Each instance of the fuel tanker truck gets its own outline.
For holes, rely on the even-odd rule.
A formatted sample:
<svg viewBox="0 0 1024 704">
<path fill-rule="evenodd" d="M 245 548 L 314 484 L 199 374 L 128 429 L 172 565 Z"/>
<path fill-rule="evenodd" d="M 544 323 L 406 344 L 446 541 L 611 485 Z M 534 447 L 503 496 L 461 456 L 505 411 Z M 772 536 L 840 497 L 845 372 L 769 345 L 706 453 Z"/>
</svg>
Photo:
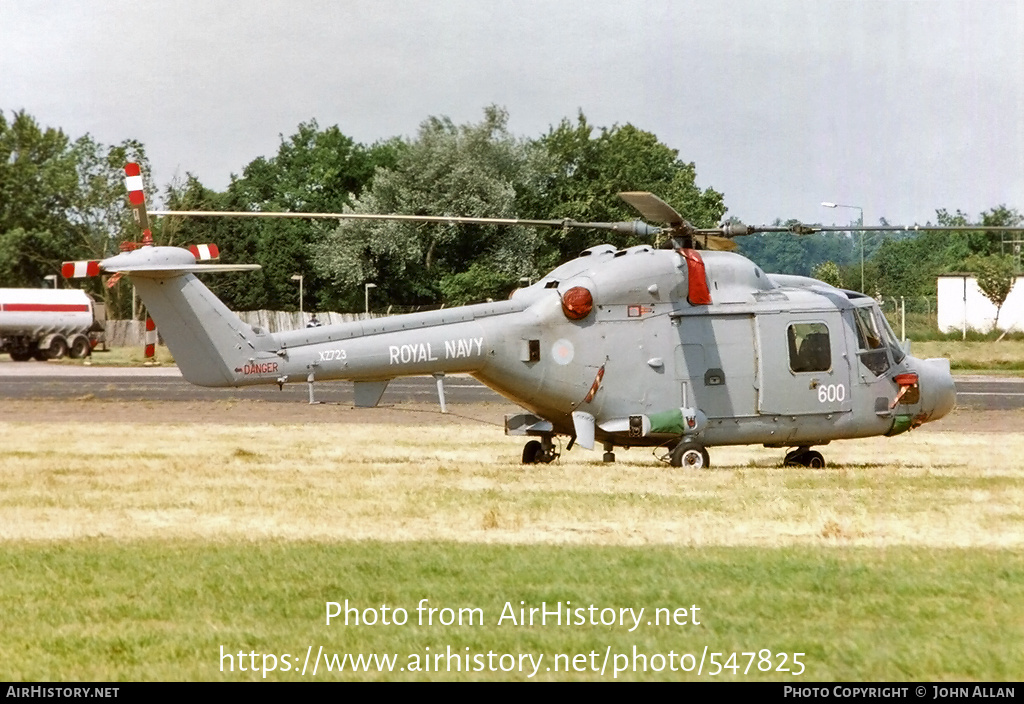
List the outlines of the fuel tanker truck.
<svg viewBox="0 0 1024 704">
<path fill-rule="evenodd" d="M 0 353 L 5 352 L 15 361 L 58 359 L 68 355 L 74 358 L 83 358 L 91 353 L 98 334 L 102 334 L 105 317 L 104 304 L 95 302 L 85 291 L 76 290 L 0 288 Z"/>
</svg>

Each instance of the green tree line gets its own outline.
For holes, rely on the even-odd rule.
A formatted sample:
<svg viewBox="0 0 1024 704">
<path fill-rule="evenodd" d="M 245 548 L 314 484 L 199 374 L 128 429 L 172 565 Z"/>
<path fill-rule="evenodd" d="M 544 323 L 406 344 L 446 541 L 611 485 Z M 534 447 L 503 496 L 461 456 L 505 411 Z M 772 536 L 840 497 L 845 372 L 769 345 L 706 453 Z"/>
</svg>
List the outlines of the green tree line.
<svg viewBox="0 0 1024 704">
<path fill-rule="evenodd" d="M 593 126 L 581 112 L 531 139 L 511 134 L 506 110 L 491 105 L 479 122 L 459 125 L 444 117 L 427 118 L 415 136 L 361 145 L 334 126 L 323 128 L 314 120 L 299 125 L 272 156 L 253 159 L 222 192 L 209 189 L 190 173 L 159 189 L 149 181 L 149 165 L 143 145 L 134 140 L 103 146 L 88 135 L 72 140 L 61 129 L 43 128 L 27 112 L 0 113 L 0 287 L 38 287 L 67 260 L 104 258 L 140 236 L 123 188 L 123 164 L 134 160 L 142 165 L 151 210 L 157 197 L 167 209 L 392 213 L 592 221 L 634 220 L 638 214 L 616 196 L 622 190 L 648 190 L 660 196 L 699 227 L 715 226 L 727 213 L 723 193 L 697 185 L 696 167 L 651 133 L 631 125 Z M 163 217 L 151 223 L 156 244 L 217 243 L 224 262 L 260 263 L 260 271 L 211 277 L 207 283 L 234 309 L 297 309 L 300 291 L 292 276 L 302 274 L 305 309 L 361 310 L 365 283 L 376 283 L 373 300 L 399 306 L 454 305 L 507 296 L 523 277 L 533 279 L 601 241 L 624 247 L 642 243 L 632 236 L 608 232 L 471 225 L 438 225 L 369 221 L 319 221 L 255 219 L 195 219 Z M 867 235 L 865 243 L 866 292 L 908 296 L 933 294 L 935 274 L 982 265 L 1000 254 L 1000 233 L 971 232 L 970 225 L 1020 225 L 1018 212 L 1001 205 L 982 214 L 975 224 L 962 212 L 937 211 L 938 224 L 963 225 L 963 231 L 892 236 Z M 860 288 L 860 233 L 821 233 L 813 236 L 763 235 L 744 238 L 739 250 L 769 271 L 822 276 L 822 265 L 846 287 Z M 106 289 L 98 280 L 78 283 L 106 299 L 114 315 L 129 315 L 130 287 L 124 283 Z"/>
</svg>

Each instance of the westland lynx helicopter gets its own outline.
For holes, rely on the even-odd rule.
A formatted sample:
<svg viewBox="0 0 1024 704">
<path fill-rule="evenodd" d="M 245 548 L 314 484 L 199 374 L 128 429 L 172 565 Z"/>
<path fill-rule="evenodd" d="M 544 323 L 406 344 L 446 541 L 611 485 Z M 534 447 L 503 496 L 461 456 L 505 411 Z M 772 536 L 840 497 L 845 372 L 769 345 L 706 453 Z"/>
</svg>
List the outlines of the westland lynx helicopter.
<svg viewBox="0 0 1024 704">
<path fill-rule="evenodd" d="M 614 447 L 663 447 L 672 466 L 710 467 L 709 446 L 753 444 L 789 449 L 784 463 L 819 468 L 826 462 L 814 448 L 838 439 L 898 434 L 948 414 L 956 397 L 948 359 L 917 359 L 904 351 L 873 298 L 805 277 L 768 274 L 733 249 L 732 237 L 759 232 L 849 230 L 842 227 L 750 227 L 733 222 L 711 229 L 696 229 L 669 205 L 648 192 L 632 192 L 619 195 L 659 228 L 640 222 L 613 223 L 345 214 L 278 214 L 291 217 L 396 219 L 444 223 L 497 223 L 555 227 L 583 227 L 668 237 L 672 248 L 594 246 L 503 301 L 269 334 L 242 322 L 195 275 L 202 272 L 253 269 L 258 266 L 205 264 L 200 260 L 218 256 L 212 244 L 187 249 L 147 245 L 97 262 L 66 262 L 65 275 L 127 274 L 156 322 L 184 377 L 195 385 L 218 387 L 309 382 L 335 380 L 353 381 L 356 407 L 376 407 L 392 378 L 432 374 L 444 408 L 443 378 L 445 374 L 467 373 L 528 411 L 505 417 L 506 434 L 529 437 L 522 452 L 523 464 L 546 463 L 558 458 L 557 436 L 591 450 L 601 442 L 605 461 L 614 461 Z M 140 176 L 129 164 L 127 185 L 142 228 L 148 226 Z M 157 214 L 253 216 L 257 213 L 162 212 Z"/>
</svg>

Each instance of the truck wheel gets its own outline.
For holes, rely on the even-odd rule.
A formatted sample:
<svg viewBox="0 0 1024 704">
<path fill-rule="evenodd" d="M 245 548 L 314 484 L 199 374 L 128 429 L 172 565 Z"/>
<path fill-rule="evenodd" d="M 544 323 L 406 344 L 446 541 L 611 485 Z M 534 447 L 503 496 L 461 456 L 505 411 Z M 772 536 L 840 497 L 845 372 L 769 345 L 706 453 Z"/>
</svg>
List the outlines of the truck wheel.
<svg viewBox="0 0 1024 704">
<path fill-rule="evenodd" d="M 62 336 L 58 335 L 53 338 L 49 346 L 47 358 L 50 359 L 61 359 L 68 355 L 68 341 Z"/>
<path fill-rule="evenodd" d="M 85 358 L 89 354 L 91 346 L 88 338 L 83 335 L 77 335 L 70 340 L 70 356 L 75 359 L 80 359 Z"/>
<path fill-rule="evenodd" d="M 12 360 L 20 362 L 27 361 L 32 358 L 33 354 L 32 350 L 22 349 L 17 350 L 13 350 L 9 353 Z"/>
</svg>

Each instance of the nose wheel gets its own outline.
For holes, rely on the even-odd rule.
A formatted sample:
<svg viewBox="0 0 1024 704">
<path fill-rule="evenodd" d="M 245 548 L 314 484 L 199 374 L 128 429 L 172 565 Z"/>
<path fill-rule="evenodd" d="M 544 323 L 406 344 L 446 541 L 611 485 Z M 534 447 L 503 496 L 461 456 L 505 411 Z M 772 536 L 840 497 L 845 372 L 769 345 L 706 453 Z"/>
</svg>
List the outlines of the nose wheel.
<svg viewBox="0 0 1024 704">
<path fill-rule="evenodd" d="M 825 467 L 825 461 L 821 453 L 809 449 L 809 447 L 801 447 L 786 454 L 784 462 L 784 466 L 801 466 L 816 469 L 820 469 Z"/>
<path fill-rule="evenodd" d="M 559 452 L 555 450 L 551 437 L 545 436 L 540 440 L 532 440 L 526 443 L 523 450 L 522 457 L 522 464 L 538 464 L 542 463 L 546 464 L 552 462 L 560 456 Z"/>
</svg>

